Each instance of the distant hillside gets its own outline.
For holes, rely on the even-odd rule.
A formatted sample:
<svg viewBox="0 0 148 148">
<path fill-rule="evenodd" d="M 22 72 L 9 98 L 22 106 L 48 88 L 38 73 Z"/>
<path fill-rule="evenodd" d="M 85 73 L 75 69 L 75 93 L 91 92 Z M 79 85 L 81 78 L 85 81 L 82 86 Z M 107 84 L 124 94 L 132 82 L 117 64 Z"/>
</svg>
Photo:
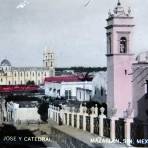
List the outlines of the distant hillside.
<svg viewBox="0 0 148 148">
<path fill-rule="evenodd" d="M 58 67 L 60 68 L 55 68 L 55 71 L 58 72 L 68 71 L 81 72 L 94 72 L 105 71 L 108 69 L 105 67 Z"/>
</svg>

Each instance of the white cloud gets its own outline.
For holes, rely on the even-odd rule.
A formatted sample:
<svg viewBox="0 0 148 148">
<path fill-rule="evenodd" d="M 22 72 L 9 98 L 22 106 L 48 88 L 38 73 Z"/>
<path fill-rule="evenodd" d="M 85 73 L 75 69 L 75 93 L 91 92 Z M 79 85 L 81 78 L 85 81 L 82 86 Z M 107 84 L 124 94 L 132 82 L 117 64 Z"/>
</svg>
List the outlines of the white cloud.
<svg viewBox="0 0 148 148">
<path fill-rule="evenodd" d="M 21 9 L 25 7 L 26 5 L 30 4 L 30 2 L 26 0 L 22 1 L 24 2 L 19 3 L 16 7 L 17 9 Z"/>
</svg>

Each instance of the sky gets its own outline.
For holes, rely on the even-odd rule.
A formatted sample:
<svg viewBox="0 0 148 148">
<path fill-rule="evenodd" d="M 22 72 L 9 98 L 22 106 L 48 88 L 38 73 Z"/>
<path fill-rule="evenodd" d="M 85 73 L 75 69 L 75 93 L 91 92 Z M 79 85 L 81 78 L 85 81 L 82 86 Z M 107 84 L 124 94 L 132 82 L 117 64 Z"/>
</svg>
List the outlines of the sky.
<svg viewBox="0 0 148 148">
<path fill-rule="evenodd" d="M 56 60 L 56 67 L 77 66 L 106 66 L 106 31 L 104 27 L 106 26 L 106 19 L 108 16 L 108 12 L 110 8 L 111 12 L 117 4 L 117 0 L 0 0 L 0 60 L 5 58 L 9 59 L 13 66 L 42 66 L 42 55 L 44 47 L 54 49 Z M 122 5 L 126 8 L 126 11 L 130 5 L 132 12 L 132 14 L 135 18 L 135 26 L 133 42 L 133 52 L 137 54 L 143 51 L 148 50 L 148 18 L 148 10 L 147 8 L 148 4 L 147 0 L 138 1 L 140 0 L 121 0 Z"/>
</svg>

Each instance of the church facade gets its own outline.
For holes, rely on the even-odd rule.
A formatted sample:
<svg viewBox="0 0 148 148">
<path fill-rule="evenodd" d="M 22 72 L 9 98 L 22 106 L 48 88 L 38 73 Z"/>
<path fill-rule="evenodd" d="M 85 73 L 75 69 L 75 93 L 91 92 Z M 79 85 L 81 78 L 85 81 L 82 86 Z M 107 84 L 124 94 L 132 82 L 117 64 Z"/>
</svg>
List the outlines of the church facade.
<svg viewBox="0 0 148 148">
<path fill-rule="evenodd" d="M 133 24 L 134 17 L 131 16 L 131 11 L 130 9 L 126 12 L 124 8 L 118 0 L 117 5 L 114 10 L 112 14 L 110 11 L 107 20 L 106 32 L 107 40 L 107 55 L 106 53 L 107 59 L 107 98 L 108 116 L 110 117 L 112 116 L 120 118 L 127 117 L 135 117 L 143 121 L 148 122 L 148 65 L 148 51 L 142 52 L 135 58 L 134 53 L 133 55 L 132 49 L 133 41 L 132 43 L 133 34 L 134 22 Z"/>
<path fill-rule="evenodd" d="M 124 117 L 123 116 L 124 111 L 128 108 L 128 104 L 132 104 L 132 74 L 131 76 L 132 70 L 133 57 L 132 50 L 132 43 L 133 29 L 134 25 L 133 22 L 133 18 L 131 15 L 130 10 L 128 10 L 127 14 L 119 1 L 118 3 L 113 12 L 113 13 L 109 12 L 109 16 L 107 19 L 107 27 L 106 25 L 107 34 L 106 32 L 107 38 L 107 89 L 107 97 L 108 111 L 108 115 L 114 113 L 112 112 L 116 112 L 116 115 L 120 117 Z"/>
<path fill-rule="evenodd" d="M 24 85 L 28 83 L 29 81 L 33 81 L 36 85 L 40 85 L 44 83 L 44 81 L 45 77 L 54 76 L 55 72 L 55 56 L 53 50 L 45 48 L 43 52 L 43 66 L 41 67 L 16 67 L 12 66 L 9 60 L 5 59 L 1 61 L 0 68 L 0 85 Z"/>
</svg>

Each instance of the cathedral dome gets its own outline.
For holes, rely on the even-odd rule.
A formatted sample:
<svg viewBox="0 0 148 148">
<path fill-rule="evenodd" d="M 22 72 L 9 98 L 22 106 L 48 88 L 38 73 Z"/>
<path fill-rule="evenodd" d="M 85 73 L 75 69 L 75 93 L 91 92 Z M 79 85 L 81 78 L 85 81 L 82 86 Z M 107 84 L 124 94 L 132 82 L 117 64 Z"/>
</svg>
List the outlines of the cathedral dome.
<svg viewBox="0 0 148 148">
<path fill-rule="evenodd" d="M 142 52 L 136 57 L 136 61 L 139 63 L 148 63 L 148 51 L 144 52 Z"/>
<path fill-rule="evenodd" d="M 11 66 L 10 60 L 9 62 L 7 59 L 3 59 L 5 60 L 2 60 L 0 66 Z"/>
</svg>

